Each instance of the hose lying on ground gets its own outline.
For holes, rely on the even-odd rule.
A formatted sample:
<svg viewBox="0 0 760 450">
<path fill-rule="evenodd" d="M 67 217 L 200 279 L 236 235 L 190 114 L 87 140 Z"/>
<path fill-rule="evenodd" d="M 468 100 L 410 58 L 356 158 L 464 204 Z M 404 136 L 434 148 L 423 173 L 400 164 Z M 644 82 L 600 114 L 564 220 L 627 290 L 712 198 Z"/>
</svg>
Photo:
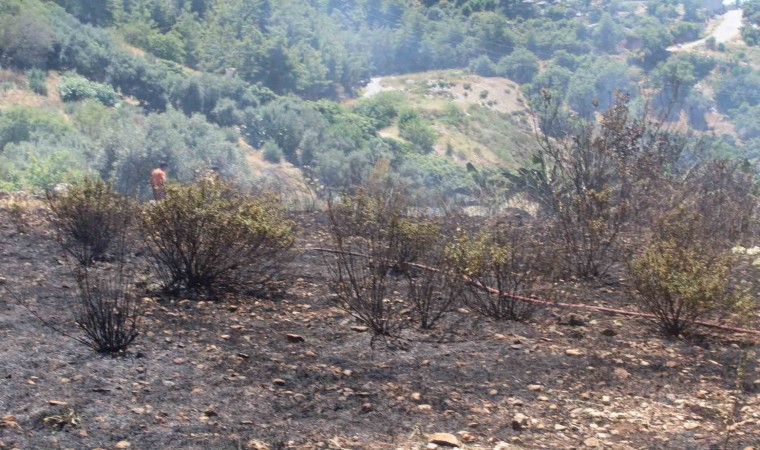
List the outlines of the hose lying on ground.
<svg viewBox="0 0 760 450">
<path fill-rule="evenodd" d="M 523 296 L 515 293 L 504 293 L 501 298 L 508 298 L 514 300 L 538 304 L 555 307 L 566 308 L 579 309 L 611 314 L 633 317 L 640 317 L 650 319 L 657 319 L 654 314 L 624 310 L 615 308 L 604 307 L 573 303 L 558 302 L 546 300 L 540 298 Z M 756 335 L 760 336 L 760 330 L 737 327 L 711 322 L 699 321 L 693 321 L 694 324 L 710 328 L 726 331 Z M 358 253 L 322 248 L 305 248 L 304 251 L 313 251 L 323 253 L 341 254 L 366 258 L 370 256 Z M 484 291 L 499 296 L 499 292 L 495 289 L 484 285 L 467 277 L 466 282 Z M 432 267 L 413 263 L 409 266 L 423 270 L 440 272 L 440 270 Z"/>
</svg>

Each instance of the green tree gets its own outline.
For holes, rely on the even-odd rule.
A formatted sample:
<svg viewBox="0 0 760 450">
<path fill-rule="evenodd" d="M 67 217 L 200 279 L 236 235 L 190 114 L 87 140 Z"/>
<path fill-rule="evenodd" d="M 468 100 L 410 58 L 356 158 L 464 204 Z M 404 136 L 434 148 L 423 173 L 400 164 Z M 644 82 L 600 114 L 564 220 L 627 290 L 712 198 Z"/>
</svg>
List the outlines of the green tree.
<svg viewBox="0 0 760 450">
<path fill-rule="evenodd" d="M 598 48 L 599 48 L 606 52 L 611 53 L 615 52 L 617 46 L 623 36 L 623 31 L 620 26 L 617 24 L 609 13 L 604 13 L 602 16 L 595 29 L 594 36 L 594 40 Z"/>
<path fill-rule="evenodd" d="M 41 14 L 30 11 L 24 11 L 16 16 L 4 15 L 0 17 L 0 62 L 22 68 L 46 68 L 47 60 L 53 49 L 53 32 L 49 24 L 42 18 Z"/>
<path fill-rule="evenodd" d="M 513 80 L 519 83 L 530 83 L 539 71 L 539 59 L 533 53 L 526 49 L 521 48 L 515 51 L 511 54 L 500 59 L 497 66 L 497 73 Z"/>
</svg>

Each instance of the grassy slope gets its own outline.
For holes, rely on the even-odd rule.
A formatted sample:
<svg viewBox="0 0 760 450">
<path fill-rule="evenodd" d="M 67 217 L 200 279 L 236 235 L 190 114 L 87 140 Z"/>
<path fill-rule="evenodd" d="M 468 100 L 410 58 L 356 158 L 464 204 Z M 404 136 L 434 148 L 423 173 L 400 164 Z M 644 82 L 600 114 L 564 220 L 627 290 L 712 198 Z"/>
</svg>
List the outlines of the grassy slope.
<svg viewBox="0 0 760 450">
<path fill-rule="evenodd" d="M 532 128 L 525 100 L 517 84 L 505 78 L 494 77 L 488 78 L 472 75 L 460 70 L 449 70 L 407 74 L 382 78 L 379 83 L 383 91 L 399 91 L 403 93 L 411 108 L 418 110 L 431 120 L 439 136 L 436 145 L 436 153 L 462 165 L 470 162 L 477 166 L 496 166 L 506 168 L 515 168 L 527 160 L 532 140 Z M 398 139 L 398 127 L 394 125 L 381 131 L 382 135 Z"/>
</svg>

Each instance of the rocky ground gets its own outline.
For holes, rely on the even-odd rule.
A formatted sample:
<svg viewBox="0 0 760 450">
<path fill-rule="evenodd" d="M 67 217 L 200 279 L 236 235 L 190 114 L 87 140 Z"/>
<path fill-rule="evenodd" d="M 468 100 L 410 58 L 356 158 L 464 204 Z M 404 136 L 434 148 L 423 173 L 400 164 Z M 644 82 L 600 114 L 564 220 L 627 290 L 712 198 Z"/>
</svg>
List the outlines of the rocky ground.
<svg viewBox="0 0 760 450">
<path fill-rule="evenodd" d="M 313 251 L 304 251 L 284 274 L 277 295 L 238 294 L 214 301 L 164 297 L 154 292 L 142 293 L 147 311 L 136 346 L 124 357 L 104 357 L 44 327 L 23 307 L 3 292 L 0 307 L 0 449 L 420 449 L 457 446 L 463 449 L 733 449 L 760 448 L 760 355 L 750 337 L 725 333 L 705 335 L 685 342 L 660 339 L 649 324 L 637 319 L 546 309 L 531 323 L 494 323 L 462 309 L 449 316 L 441 332 L 408 332 L 406 346 L 390 346 L 375 340 L 350 315 L 338 308 L 327 287 L 323 258 Z M 0 210 L 0 284 L 15 291 L 37 313 L 76 334 L 68 306 L 75 300 L 74 282 L 49 229 L 37 219 L 25 233 L 18 233 L 6 210 Z M 585 286 L 579 302 L 630 307 L 622 285 Z M 299 247 L 318 246 L 317 215 L 305 214 L 297 218 L 303 229 Z M 742 354 L 748 355 L 740 377 L 737 368 Z"/>
</svg>

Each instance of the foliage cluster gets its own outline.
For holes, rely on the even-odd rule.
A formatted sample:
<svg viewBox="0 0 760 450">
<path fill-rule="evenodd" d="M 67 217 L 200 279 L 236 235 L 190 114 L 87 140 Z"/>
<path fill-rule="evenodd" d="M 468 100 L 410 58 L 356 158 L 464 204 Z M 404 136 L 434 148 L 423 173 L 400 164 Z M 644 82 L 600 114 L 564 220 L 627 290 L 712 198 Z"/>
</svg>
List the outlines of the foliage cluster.
<svg viewBox="0 0 760 450">
<path fill-rule="evenodd" d="M 224 183 L 203 182 L 193 185 L 167 185 L 165 199 L 145 209 L 142 217 L 144 234 L 156 274 L 169 291 L 184 288 L 193 290 L 213 288 L 236 281 L 240 271 L 254 269 L 259 276 L 275 268 L 273 264 L 285 257 L 293 244 L 292 224 L 283 218 L 281 210 L 273 199 L 248 197 Z"/>
<path fill-rule="evenodd" d="M 265 283 L 288 258 L 293 242 L 292 224 L 284 219 L 279 204 L 271 197 L 250 197 L 217 180 L 207 180 L 194 185 L 168 185 L 166 199 L 158 203 L 143 206 L 141 214 L 133 199 L 117 193 L 112 185 L 100 179 L 85 179 L 48 193 L 47 202 L 51 220 L 62 248 L 74 261 L 73 273 L 78 286 L 77 297 L 72 309 L 76 324 L 83 330 L 85 336 L 73 338 L 103 354 L 124 352 L 138 335 L 138 325 L 143 313 L 143 306 L 134 289 L 135 270 L 127 254 L 145 249 L 159 279 L 167 290 L 189 289 L 202 290 L 228 287 L 244 270 L 248 283 Z M 47 322 L 54 329 L 66 334 L 58 325 Z"/>
<path fill-rule="evenodd" d="M 94 99 L 106 106 L 113 106 L 116 102 L 116 94 L 111 86 L 90 81 L 83 77 L 73 74 L 63 75 L 57 88 L 58 93 L 63 101 L 76 101 L 88 99 Z"/>
<path fill-rule="evenodd" d="M 94 261 L 102 259 L 110 252 L 117 252 L 116 258 L 124 255 L 117 254 L 124 250 L 127 233 L 137 212 L 137 206 L 128 198 L 117 193 L 111 185 L 100 179 L 86 178 L 80 182 L 61 187 L 60 192 L 47 191 L 47 205 L 52 213 L 51 221 L 57 232 L 59 242 L 64 250 L 82 266 L 90 266 Z"/>
<path fill-rule="evenodd" d="M 703 217 L 697 212 L 680 207 L 665 214 L 658 223 L 655 236 L 630 263 L 629 271 L 642 308 L 653 315 L 664 334 L 677 337 L 688 331 L 696 321 L 715 313 L 724 314 L 740 309 L 749 299 L 732 289 L 731 270 L 733 261 L 728 250 L 705 247 L 706 238 L 702 226 Z"/>
</svg>

